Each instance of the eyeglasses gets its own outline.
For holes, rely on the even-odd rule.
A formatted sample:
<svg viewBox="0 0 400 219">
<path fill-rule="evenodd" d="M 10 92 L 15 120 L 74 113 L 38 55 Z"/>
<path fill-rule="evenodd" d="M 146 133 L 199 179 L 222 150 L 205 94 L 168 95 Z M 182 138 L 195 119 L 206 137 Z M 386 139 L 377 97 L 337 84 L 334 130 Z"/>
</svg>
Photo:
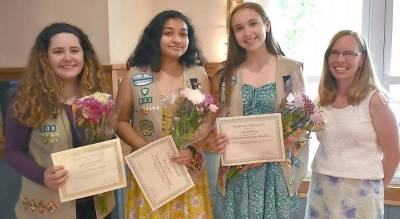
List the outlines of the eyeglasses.
<svg viewBox="0 0 400 219">
<path fill-rule="evenodd" d="M 340 55 L 342 55 L 344 59 L 348 60 L 352 60 L 356 58 L 358 56 L 364 53 L 360 52 L 348 51 L 345 51 L 341 52 L 336 50 L 331 50 L 328 55 L 328 59 L 332 59 L 330 60 L 336 59 L 340 57 Z"/>
</svg>

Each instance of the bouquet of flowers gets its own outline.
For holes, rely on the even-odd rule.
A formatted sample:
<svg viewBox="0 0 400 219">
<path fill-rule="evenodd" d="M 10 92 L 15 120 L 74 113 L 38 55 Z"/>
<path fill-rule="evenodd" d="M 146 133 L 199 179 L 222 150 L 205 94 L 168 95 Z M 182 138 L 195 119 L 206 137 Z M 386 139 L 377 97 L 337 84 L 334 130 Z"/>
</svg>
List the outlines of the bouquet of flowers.
<svg viewBox="0 0 400 219">
<path fill-rule="evenodd" d="M 203 94 L 199 89 L 192 89 L 186 88 L 179 91 L 179 98 L 177 104 L 179 107 L 176 112 L 172 122 L 171 134 L 178 149 L 180 149 L 190 145 L 190 143 L 195 141 L 204 136 L 197 136 L 199 127 L 201 123 L 205 117 L 209 112 L 216 113 L 218 108 L 215 104 L 212 96 L 207 94 Z M 202 153 L 197 153 L 192 160 L 190 165 L 187 165 L 188 170 L 192 177 L 196 179 L 196 174 L 201 170 L 203 157 Z"/>
<path fill-rule="evenodd" d="M 284 140 L 292 137 L 299 140 L 289 149 L 287 160 L 289 165 L 293 164 L 297 166 L 298 165 L 297 154 L 297 150 L 304 146 L 308 144 L 311 132 L 315 132 L 323 128 L 324 122 L 321 112 L 317 106 L 303 93 L 298 92 L 293 94 L 291 93 L 283 100 L 280 107 L 280 111 L 282 115 L 282 123 Z"/>
<path fill-rule="evenodd" d="M 311 132 L 317 131 L 323 127 L 324 122 L 322 117 L 321 112 L 309 98 L 305 94 L 301 93 L 290 93 L 282 102 L 280 105 L 280 112 L 282 115 L 282 120 L 283 136 L 286 141 L 290 138 L 297 140 L 292 147 L 289 148 L 288 152 L 287 161 L 289 165 L 299 165 L 299 161 L 297 158 L 297 150 L 304 146 L 308 144 Z M 241 166 L 230 168 L 227 177 L 232 179 L 240 172 Z"/>
<path fill-rule="evenodd" d="M 114 130 L 116 122 L 116 112 L 115 104 L 110 94 L 97 92 L 96 93 L 83 97 L 76 101 L 74 108 L 75 119 L 76 125 L 79 131 L 79 136 L 82 144 L 86 145 L 95 143 L 111 139 L 114 134 Z"/>
<path fill-rule="evenodd" d="M 111 95 L 106 93 L 96 92 L 96 93 L 83 97 L 76 101 L 73 107 L 76 125 L 78 132 L 77 134 L 81 145 L 85 145 L 92 144 L 112 139 L 114 137 L 114 133 L 116 122 L 116 116 L 117 116 L 115 104 Z M 108 209 L 108 201 L 110 194 L 113 199 L 112 192 L 110 192 L 95 195 L 95 202 L 97 207 L 100 211 L 100 214 L 105 215 L 109 213 L 112 209 Z"/>
</svg>

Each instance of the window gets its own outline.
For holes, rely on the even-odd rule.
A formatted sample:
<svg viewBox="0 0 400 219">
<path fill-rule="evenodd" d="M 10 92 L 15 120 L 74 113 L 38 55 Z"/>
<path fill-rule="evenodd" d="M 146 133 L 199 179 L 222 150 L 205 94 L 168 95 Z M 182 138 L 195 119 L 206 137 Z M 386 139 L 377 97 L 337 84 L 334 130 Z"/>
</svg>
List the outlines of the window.
<svg viewBox="0 0 400 219">
<path fill-rule="evenodd" d="M 313 100 L 317 95 L 317 89 L 323 62 L 323 55 L 331 37 L 337 32 L 344 29 L 349 29 L 354 30 L 362 34 L 366 39 L 369 45 L 371 51 L 371 55 L 379 78 L 384 86 L 389 92 L 394 100 L 392 104 L 393 110 L 397 115 L 398 121 L 400 121 L 400 65 L 395 65 L 400 59 L 400 9 L 400 1 L 388 0 L 383 1 L 357 0 L 350 1 L 346 0 L 300 0 L 296 1 L 286 0 L 264 1 L 266 0 L 253 0 L 263 6 L 271 20 L 272 31 L 276 39 L 280 44 L 287 56 L 303 62 L 304 64 L 304 76 L 306 83 L 306 92 Z M 318 142 L 315 137 L 311 140 L 309 161 L 312 161 L 317 148 Z M 400 184 L 400 167 L 392 183 Z"/>
<path fill-rule="evenodd" d="M 399 51 L 400 45 L 400 1 L 393 1 L 393 25 L 391 41 L 392 41 L 391 52 L 391 63 L 393 63 L 391 66 L 390 75 L 396 76 L 400 76 L 400 66 L 398 65 L 394 65 L 394 63 L 398 63 L 400 59 L 400 49 Z M 399 96 L 396 100 L 400 100 Z"/>
</svg>

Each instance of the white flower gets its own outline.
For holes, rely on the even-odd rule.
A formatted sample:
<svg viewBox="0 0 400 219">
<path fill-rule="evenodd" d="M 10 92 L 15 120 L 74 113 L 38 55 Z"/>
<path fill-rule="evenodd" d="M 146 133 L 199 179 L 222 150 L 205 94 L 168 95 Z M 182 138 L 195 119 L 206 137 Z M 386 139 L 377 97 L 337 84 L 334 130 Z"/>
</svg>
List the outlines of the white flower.
<svg viewBox="0 0 400 219">
<path fill-rule="evenodd" d="M 181 95 L 183 95 L 191 102 L 196 105 L 200 104 L 205 100 L 205 96 L 200 90 L 196 89 L 195 90 L 186 88 L 186 89 L 183 90 L 183 92 L 181 92 Z"/>
<path fill-rule="evenodd" d="M 95 92 L 92 96 L 94 96 L 92 97 L 98 101 L 103 104 L 107 104 L 109 100 L 111 97 L 111 95 L 106 93 L 99 92 Z"/>
</svg>

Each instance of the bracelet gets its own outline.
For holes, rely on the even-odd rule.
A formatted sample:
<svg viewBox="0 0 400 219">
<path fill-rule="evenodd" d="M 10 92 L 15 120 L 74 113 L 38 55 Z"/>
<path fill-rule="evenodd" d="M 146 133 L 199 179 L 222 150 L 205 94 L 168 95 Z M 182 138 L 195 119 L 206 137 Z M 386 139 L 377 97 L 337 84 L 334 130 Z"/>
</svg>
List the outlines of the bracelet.
<svg viewBox="0 0 400 219">
<path fill-rule="evenodd" d="M 197 154 L 197 150 L 194 146 L 190 145 L 186 147 L 189 148 L 191 151 L 193 157 Z"/>
</svg>

